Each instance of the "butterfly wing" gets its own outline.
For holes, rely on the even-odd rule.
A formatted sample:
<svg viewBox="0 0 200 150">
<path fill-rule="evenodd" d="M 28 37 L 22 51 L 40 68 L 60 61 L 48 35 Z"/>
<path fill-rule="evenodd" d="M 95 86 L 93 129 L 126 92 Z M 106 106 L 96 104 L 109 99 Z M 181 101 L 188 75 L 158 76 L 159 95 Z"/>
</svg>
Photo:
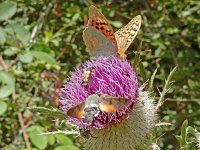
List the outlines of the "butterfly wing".
<svg viewBox="0 0 200 150">
<path fill-rule="evenodd" d="M 96 29 L 92 27 L 88 27 L 84 30 L 83 35 L 83 39 L 87 48 L 88 52 L 89 52 L 90 56 L 94 57 L 103 56 L 109 56 L 115 53 L 116 53 L 116 49 L 114 44 L 106 37 L 100 32 Z"/>
<path fill-rule="evenodd" d="M 111 40 L 116 47 L 117 50 L 117 43 L 114 32 L 113 31 L 111 26 L 106 18 L 95 6 L 91 5 L 89 8 L 89 17 L 88 26 L 94 27 L 94 28 L 98 30 L 102 33 L 109 39 Z"/>
<path fill-rule="evenodd" d="M 71 108 L 67 111 L 67 116 L 68 116 L 79 119 L 80 121 L 82 119 L 82 115 L 84 111 L 84 108 L 85 102 L 83 102 Z"/>
<path fill-rule="evenodd" d="M 100 12 L 98 10 L 95 6 L 91 5 L 89 9 L 89 18 L 87 26 L 83 33 L 83 39 L 84 41 L 88 51 L 91 56 L 96 57 L 103 55 L 104 56 L 109 56 L 113 54 L 117 54 L 117 44 L 115 36 L 111 26 L 108 22 L 104 15 Z"/>
<path fill-rule="evenodd" d="M 128 48 L 135 38 L 140 28 L 141 24 L 141 16 L 139 15 L 135 17 L 129 22 L 129 23 L 117 31 L 115 32 L 115 36 L 117 41 L 118 47 L 118 53 L 120 58 L 124 58 L 126 57 L 125 53 Z"/>
<path fill-rule="evenodd" d="M 106 94 L 104 94 L 100 96 L 102 98 L 100 104 L 99 102 L 100 108 L 101 110 L 109 113 L 113 113 L 125 107 L 127 102 L 128 102 L 128 99 L 120 97 L 113 97 Z"/>
</svg>

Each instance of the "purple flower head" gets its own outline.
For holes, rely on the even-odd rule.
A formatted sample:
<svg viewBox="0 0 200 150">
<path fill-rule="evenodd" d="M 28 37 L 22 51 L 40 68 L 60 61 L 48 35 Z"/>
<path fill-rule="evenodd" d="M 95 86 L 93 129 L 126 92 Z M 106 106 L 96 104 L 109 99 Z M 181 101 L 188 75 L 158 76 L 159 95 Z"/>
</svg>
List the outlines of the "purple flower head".
<svg viewBox="0 0 200 150">
<path fill-rule="evenodd" d="M 61 107 L 65 113 L 71 108 L 85 101 L 90 95 L 95 94 L 99 95 L 106 94 L 113 97 L 117 97 L 126 98 L 128 102 L 124 108 L 120 110 L 118 110 L 114 113 L 106 113 L 101 110 L 95 120 L 93 127 L 97 129 L 108 127 L 107 126 L 112 123 L 116 123 L 119 121 L 131 111 L 136 100 L 138 96 L 138 82 L 136 74 L 130 64 L 127 60 L 122 60 L 114 56 L 104 57 L 103 56 L 95 59 L 92 59 L 86 62 L 80 67 L 75 68 L 75 72 L 71 73 L 68 80 L 64 85 L 61 91 Z M 85 70 L 93 70 L 88 79 L 87 83 L 84 83 L 83 74 Z M 74 123 L 78 125 L 82 124 L 82 120 L 77 118 L 69 117 L 69 121 Z"/>
</svg>

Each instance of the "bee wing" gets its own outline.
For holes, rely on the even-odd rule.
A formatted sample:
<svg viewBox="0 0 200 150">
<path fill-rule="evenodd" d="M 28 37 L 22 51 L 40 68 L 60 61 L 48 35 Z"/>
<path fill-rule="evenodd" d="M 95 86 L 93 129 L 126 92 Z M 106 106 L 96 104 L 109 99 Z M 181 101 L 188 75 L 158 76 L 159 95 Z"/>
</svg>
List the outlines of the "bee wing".
<svg viewBox="0 0 200 150">
<path fill-rule="evenodd" d="M 113 113 L 125 107 L 127 102 L 128 102 L 128 99 L 120 97 L 114 97 L 104 94 L 100 96 L 102 98 L 100 102 L 99 101 L 100 108 L 101 110 L 109 113 Z"/>
<path fill-rule="evenodd" d="M 68 116 L 79 119 L 80 121 L 82 119 L 82 115 L 84 111 L 84 108 L 85 102 L 83 102 L 71 108 L 67 111 L 67 116 Z"/>
<path fill-rule="evenodd" d="M 140 28 L 141 24 L 141 16 L 139 15 L 135 17 L 129 22 L 129 23 L 117 31 L 115 32 L 115 36 L 117 41 L 118 47 L 118 53 L 121 58 L 125 58 L 126 57 L 125 53 L 128 48 L 135 38 Z"/>
<path fill-rule="evenodd" d="M 112 41 L 110 40 L 100 32 L 96 29 L 93 27 L 86 27 L 86 28 L 83 33 L 83 39 L 87 48 L 88 53 L 89 51 L 90 56 L 94 57 L 103 56 L 109 56 L 116 53 L 116 48 Z"/>
</svg>

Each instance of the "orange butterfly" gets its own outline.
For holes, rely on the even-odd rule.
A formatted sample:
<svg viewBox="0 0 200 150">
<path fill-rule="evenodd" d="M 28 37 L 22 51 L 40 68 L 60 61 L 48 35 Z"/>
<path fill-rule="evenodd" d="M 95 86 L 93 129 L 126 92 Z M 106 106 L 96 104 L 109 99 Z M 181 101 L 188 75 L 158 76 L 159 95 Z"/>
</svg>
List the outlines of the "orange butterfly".
<svg viewBox="0 0 200 150">
<path fill-rule="evenodd" d="M 140 28 L 141 24 L 141 16 L 139 15 L 135 17 L 125 26 L 120 29 L 116 32 L 114 33 L 111 26 L 108 22 L 104 15 L 100 12 L 98 10 L 95 6 L 91 5 L 89 9 L 89 18 L 87 26 L 84 31 L 83 34 L 83 39 L 90 55 L 94 57 L 100 56 L 101 55 L 105 56 L 109 56 L 113 54 L 117 55 L 121 58 L 126 58 L 126 54 L 125 53 L 128 48 L 135 38 Z"/>
</svg>

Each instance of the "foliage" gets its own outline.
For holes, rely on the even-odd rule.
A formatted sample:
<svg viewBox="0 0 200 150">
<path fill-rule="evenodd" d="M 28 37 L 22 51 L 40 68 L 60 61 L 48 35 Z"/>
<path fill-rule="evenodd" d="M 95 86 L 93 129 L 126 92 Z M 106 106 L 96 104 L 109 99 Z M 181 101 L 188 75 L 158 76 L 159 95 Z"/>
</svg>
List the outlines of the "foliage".
<svg viewBox="0 0 200 150">
<path fill-rule="evenodd" d="M 162 99 L 158 112 L 160 120 L 152 135 L 152 143 L 156 143 L 160 147 L 167 150 L 180 148 L 185 149 L 196 149 L 195 135 L 199 129 L 199 119 L 200 111 L 199 107 L 200 87 L 200 78 L 198 78 L 200 70 L 200 55 L 199 51 L 200 45 L 200 36 L 198 36 L 199 26 L 200 3 L 195 0 L 189 0 L 177 1 L 171 0 L 165 1 L 157 0 L 139 1 L 106 1 L 102 2 L 62 0 L 43 1 L 19 0 L 15 1 L 9 0 L 5 1 L 1 0 L 0 3 L 0 115 L 0 149 L 25 149 L 30 147 L 33 149 L 51 149 L 60 150 L 64 149 L 75 150 L 80 146 L 79 142 L 74 142 L 75 136 L 59 134 L 53 135 L 40 135 L 44 132 L 60 129 L 66 130 L 76 128 L 63 121 L 63 114 L 54 109 L 50 115 L 52 107 L 58 107 L 59 90 L 62 85 L 62 81 L 66 80 L 67 76 L 74 66 L 78 66 L 89 58 L 82 39 L 82 32 L 84 28 L 85 18 L 88 14 L 88 4 L 94 4 L 99 7 L 111 23 L 115 30 L 128 22 L 134 16 L 141 14 L 143 18 L 141 31 L 132 45 L 128 52 L 128 58 L 134 66 L 137 66 L 138 75 L 142 84 L 149 78 L 149 89 L 152 90 L 156 100 L 160 98 L 159 92 L 166 90 Z M 175 81 L 171 87 L 171 82 L 167 83 L 167 88 L 164 88 L 165 80 L 170 72 L 177 65 L 177 70 L 170 81 Z M 32 112 L 26 107 L 37 107 L 45 107 L 46 116 L 37 112 Z M 60 116 L 55 118 L 55 114 Z M 28 137 L 26 142 L 26 136 L 26 132 Z"/>
</svg>

